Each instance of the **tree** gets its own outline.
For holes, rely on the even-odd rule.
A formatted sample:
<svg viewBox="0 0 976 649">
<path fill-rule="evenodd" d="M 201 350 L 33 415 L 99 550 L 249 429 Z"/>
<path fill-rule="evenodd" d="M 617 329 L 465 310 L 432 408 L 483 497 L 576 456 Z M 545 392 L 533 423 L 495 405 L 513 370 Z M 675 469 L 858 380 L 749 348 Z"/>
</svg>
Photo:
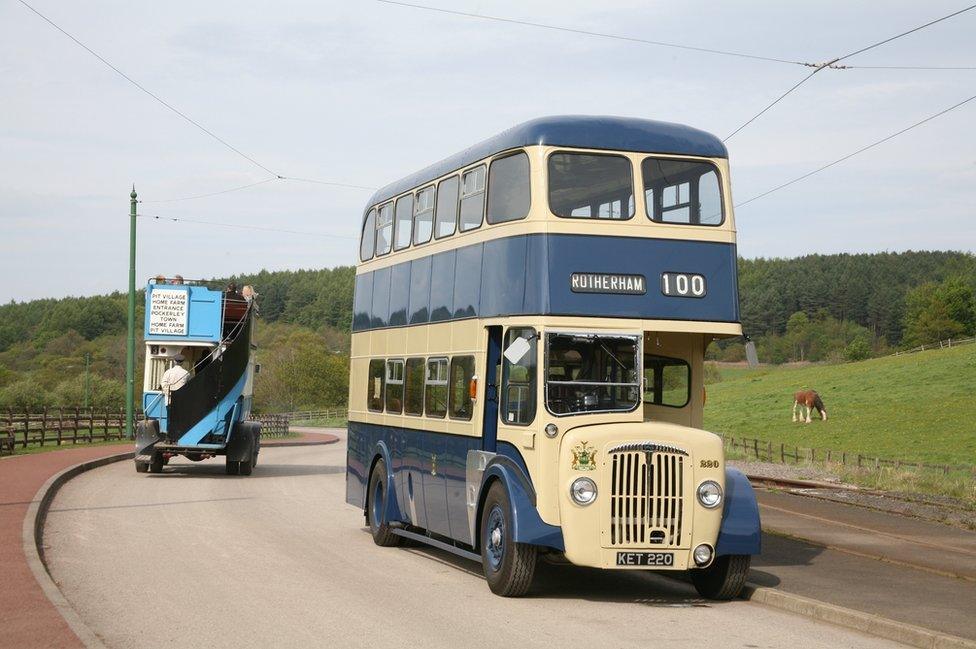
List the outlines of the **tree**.
<svg viewBox="0 0 976 649">
<path fill-rule="evenodd" d="M 928 344 L 960 336 L 976 334 L 976 296 L 972 287 L 960 278 L 952 278 L 939 283 L 929 282 L 912 289 L 906 296 L 906 309 L 904 321 L 904 344 L 908 346 Z"/>
</svg>

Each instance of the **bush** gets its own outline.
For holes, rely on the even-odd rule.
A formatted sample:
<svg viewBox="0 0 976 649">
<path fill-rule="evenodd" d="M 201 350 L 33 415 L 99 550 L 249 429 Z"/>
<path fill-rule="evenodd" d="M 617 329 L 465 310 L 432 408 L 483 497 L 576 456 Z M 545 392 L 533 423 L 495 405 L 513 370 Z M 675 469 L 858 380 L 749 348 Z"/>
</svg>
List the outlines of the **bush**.
<svg viewBox="0 0 976 649">
<path fill-rule="evenodd" d="M 705 385 L 721 382 L 722 378 L 720 371 L 716 364 L 711 362 L 706 362 L 704 365 L 704 370 L 703 377 Z"/>
<path fill-rule="evenodd" d="M 857 336 L 847 345 L 844 351 L 844 356 L 847 361 L 853 362 L 868 359 L 871 355 L 871 347 L 863 336 Z"/>
<path fill-rule="evenodd" d="M 13 383 L 0 390 L 0 408 L 11 409 L 21 412 L 34 412 L 39 411 L 49 402 L 50 394 L 31 378 L 24 378 Z"/>
</svg>

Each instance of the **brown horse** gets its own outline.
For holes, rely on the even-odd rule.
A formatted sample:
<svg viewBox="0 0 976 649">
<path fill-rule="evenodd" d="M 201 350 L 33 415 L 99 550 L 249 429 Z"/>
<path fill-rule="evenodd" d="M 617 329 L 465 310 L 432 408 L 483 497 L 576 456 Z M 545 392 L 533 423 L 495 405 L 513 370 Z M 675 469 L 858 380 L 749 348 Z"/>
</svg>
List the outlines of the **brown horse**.
<svg viewBox="0 0 976 649">
<path fill-rule="evenodd" d="M 815 408 L 819 413 L 823 421 L 827 421 L 827 413 L 822 400 L 818 393 L 813 390 L 808 390 L 804 391 L 799 391 L 794 394 L 793 415 L 793 422 L 799 421 L 797 415 L 797 409 L 800 408 L 800 419 L 803 419 L 803 408 L 806 408 L 805 423 L 811 423 L 811 410 Z"/>
</svg>

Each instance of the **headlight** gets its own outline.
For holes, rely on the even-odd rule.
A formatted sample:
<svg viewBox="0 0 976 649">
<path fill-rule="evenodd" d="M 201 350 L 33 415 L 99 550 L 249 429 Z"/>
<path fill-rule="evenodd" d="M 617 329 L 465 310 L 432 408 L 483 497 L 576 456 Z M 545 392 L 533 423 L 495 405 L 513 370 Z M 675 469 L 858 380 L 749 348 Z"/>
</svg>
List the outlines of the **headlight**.
<svg viewBox="0 0 976 649">
<path fill-rule="evenodd" d="M 716 508 L 722 501 L 722 490 L 719 484 L 711 480 L 706 480 L 699 485 L 697 491 L 697 497 L 700 503 L 705 507 L 711 509 Z"/>
<path fill-rule="evenodd" d="M 572 499 L 578 504 L 584 506 L 591 504 L 597 498 L 597 487 L 595 483 L 592 479 L 585 477 L 580 477 L 573 481 L 570 491 Z"/>
</svg>

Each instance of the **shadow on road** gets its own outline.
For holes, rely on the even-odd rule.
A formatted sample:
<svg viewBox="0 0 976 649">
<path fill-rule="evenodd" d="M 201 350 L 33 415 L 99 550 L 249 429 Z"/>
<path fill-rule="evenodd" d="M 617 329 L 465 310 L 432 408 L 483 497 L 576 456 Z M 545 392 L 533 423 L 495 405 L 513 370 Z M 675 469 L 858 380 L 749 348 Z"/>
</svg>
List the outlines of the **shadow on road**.
<svg viewBox="0 0 976 649">
<path fill-rule="evenodd" d="M 251 500 L 254 498 L 248 497 L 229 497 L 223 498 L 173 501 L 153 503 L 146 503 L 119 505 L 96 506 L 72 508 L 51 508 L 48 513 L 65 512 L 105 510 L 136 508 L 164 507 L 169 506 L 234 501 Z"/>
<path fill-rule="evenodd" d="M 657 607 L 707 607 L 722 603 L 701 598 L 690 583 L 679 574 L 671 575 L 641 571 L 603 570 L 551 563 L 540 557 L 537 567 L 535 579 L 528 598 L 634 603 Z M 399 551 L 415 554 L 483 581 L 481 565 L 442 550 L 411 541 L 399 547 Z M 363 528 L 364 533 L 369 533 L 368 528 Z"/>
<path fill-rule="evenodd" d="M 237 480 L 244 479 L 250 480 L 265 478 L 331 475 L 341 474 L 345 472 L 345 466 L 282 464 L 267 464 L 259 463 L 250 476 L 227 476 L 223 462 L 212 462 L 195 464 L 171 464 L 166 466 L 161 474 L 149 474 L 141 477 L 156 479 L 203 478 Z"/>
</svg>

